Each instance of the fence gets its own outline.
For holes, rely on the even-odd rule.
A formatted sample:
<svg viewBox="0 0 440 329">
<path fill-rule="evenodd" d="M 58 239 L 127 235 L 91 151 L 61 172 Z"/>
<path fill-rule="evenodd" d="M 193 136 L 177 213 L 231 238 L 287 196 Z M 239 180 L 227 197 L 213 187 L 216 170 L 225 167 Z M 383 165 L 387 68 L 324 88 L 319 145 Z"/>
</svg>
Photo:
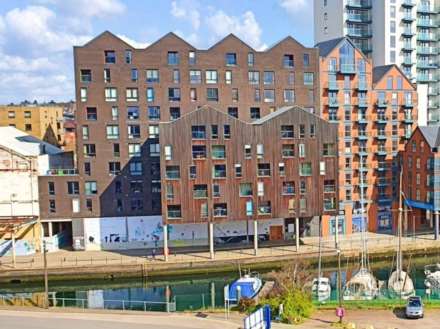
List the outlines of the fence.
<svg viewBox="0 0 440 329">
<path fill-rule="evenodd" d="M 176 303 L 175 299 L 170 302 L 147 301 L 121 300 L 107 300 L 101 299 L 98 304 L 95 300 L 91 306 L 89 299 L 73 298 L 60 298 L 51 296 L 49 299 L 49 305 L 52 307 L 73 307 L 83 309 L 99 309 L 120 310 L 125 311 L 129 310 L 138 311 L 176 312 Z M 0 296 L 0 304 L 4 306 L 8 305 L 19 306 L 39 306 L 39 303 L 33 297 L 25 296 L 4 296 Z"/>
</svg>

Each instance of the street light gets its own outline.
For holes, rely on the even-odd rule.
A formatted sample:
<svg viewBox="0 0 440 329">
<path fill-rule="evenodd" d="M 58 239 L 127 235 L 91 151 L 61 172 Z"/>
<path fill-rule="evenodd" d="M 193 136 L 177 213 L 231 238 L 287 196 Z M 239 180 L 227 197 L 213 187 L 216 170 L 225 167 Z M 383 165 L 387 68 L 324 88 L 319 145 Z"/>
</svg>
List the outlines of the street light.
<svg viewBox="0 0 440 329">
<path fill-rule="evenodd" d="M 338 296 L 339 302 L 338 307 L 336 311 L 336 314 L 339 318 L 339 323 L 342 323 L 343 318 L 345 314 L 345 311 L 342 304 L 342 286 L 341 267 L 341 251 L 339 248 L 336 250 L 338 257 Z"/>
</svg>

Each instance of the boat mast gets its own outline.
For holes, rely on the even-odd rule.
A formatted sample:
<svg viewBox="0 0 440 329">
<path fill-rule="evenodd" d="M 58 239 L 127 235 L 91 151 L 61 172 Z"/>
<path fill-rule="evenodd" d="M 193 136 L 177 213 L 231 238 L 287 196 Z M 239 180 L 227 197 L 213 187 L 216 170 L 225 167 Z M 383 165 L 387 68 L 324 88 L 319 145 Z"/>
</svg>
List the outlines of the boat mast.
<svg viewBox="0 0 440 329">
<path fill-rule="evenodd" d="M 361 235 L 362 243 L 361 264 L 361 269 L 367 268 L 366 267 L 367 263 L 366 256 L 367 258 L 366 251 L 367 248 L 366 243 L 366 231 L 365 233 L 366 227 L 366 222 L 364 219 L 364 215 L 365 211 L 364 206 L 364 187 L 363 189 L 364 184 L 363 163 L 363 157 L 364 156 L 360 155 L 360 183 L 361 187 L 360 191 L 361 207 Z"/>
<path fill-rule="evenodd" d="M 321 216 L 319 216 L 319 253 L 318 270 L 318 287 L 319 285 L 319 284 L 321 276 L 321 260 L 322 256 L 321 249 Z"/>
</svg>

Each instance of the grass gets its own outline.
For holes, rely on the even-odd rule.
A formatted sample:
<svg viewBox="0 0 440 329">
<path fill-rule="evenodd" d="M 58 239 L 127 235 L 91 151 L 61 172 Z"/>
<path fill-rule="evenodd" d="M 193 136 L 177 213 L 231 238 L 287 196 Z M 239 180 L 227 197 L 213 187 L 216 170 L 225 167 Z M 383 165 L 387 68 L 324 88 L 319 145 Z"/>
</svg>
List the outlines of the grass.
<svg viewBox="0 0 440 329">
<path fill-rule="evenodd" d="M 407 301 L 403 300 L 379 300 L 363 301 L 343 301 L 343 307 L 348 310 L 367 309 L 377 309 L 390 310 L 401 307 L 405 307 Z M 324 304 L 316 302 L 314 302 L 316 309 L 320 310 L 324 310 L 335 309 L 339 305 L 338 301 L 329 301 Z M 425 309 L 440 309 L 440 300 L 424 300 L 424 305 Z"/>
</svg>

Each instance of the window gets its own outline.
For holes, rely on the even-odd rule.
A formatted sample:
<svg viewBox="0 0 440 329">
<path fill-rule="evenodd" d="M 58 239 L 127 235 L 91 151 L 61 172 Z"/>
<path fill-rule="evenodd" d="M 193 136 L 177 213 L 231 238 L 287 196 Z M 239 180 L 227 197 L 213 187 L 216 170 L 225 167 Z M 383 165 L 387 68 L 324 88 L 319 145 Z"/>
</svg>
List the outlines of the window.
<svg viewBox="0 0 440 329">
<path fill-rule="evenodd" d="M 111 81 L 111 72 L 109 68 L 104 68 L 104 82 L 106 83 L 110 83 Z"/>
<path fill-rule="evenodd" d="M 229 139 L 231 137 L 230 126 L 228 125 L 224 125 L 224 129 L 223 134 L 225 139 Z"/>
<path fill-rule="evenodd" d="M 129 125 L 127 126 L 127 130 L 128 138 L 130 139 L 139 138 L 141 137 L 140 130 L 140 126 L 138 125 Z"/>
<path fill-rule="evenodd" d="M 159 157 L 160 155 L 160 144 L 158 143 L 154 143 L 149 145 L 149 151 L 150 157 Z"/>
<path fill-rule="evenodd" d="M 247 60 L 248 66 L 253 66 L 255 63 L 255 58 L 254 53 L 248 53 Z"/>
<path fill-rule="evenodd" d="M 180 88 L 169 88 L 168 91 L 168 97 L 169 101 L 180 101 Z"/>
<path fill-rule="evenodd" d="M 167 217 L 169 218 L 173 218 L 173 219 L 177 218 L 181 218 L 182 217 L 181 210 L 181 206 L 179 205 L 167 205 Z"/>
<path fill-rule="evenodd" d="M 249 71 L 248 74 L 248 78 L 249 84 L 254 85 L 258 85 L 259 83 L 259 72 L 257 71 Z"/>
<path fill-rule="evenodd" d="M 112 64 L 116 63 L 116 56 L 115 51 L 111 51 L 109 50 L 104 52 L 105 56 L 105 63 L 108 64 Z"/>
<path fill-rule="evenodd" d="M 159 82 L 159 71 L 156 69 L 148 69 L 146 72 L 146 82 L 150 83 L 154 83 Z"/>
<path fill-rule="evenodd" d="M 284 163 L 279 163 L 278 165 L 279 175 L 281 176 L 285 176 L 285 167 Z"/>
<path fill-rule="evenodd" d="M 227 215 L 227 204 L 225 203 L 215 203 L 214 205 L 214 209 L 213 216 L 216 217 L 226 217 Z"/>
<path fill-rule="evenodd" d="M 80 96 L 81 102 L 86 102 L 87 100 L 88 95 L 87 92 L 88 91 L 87 88 L 83 87 L 81 88 L 80 89 Z"/>
<path fill-rule="evenodd" d="M 197 176 L 197 169 L 195 165 L 191 166 L 189 168 L 189 178 L 191 179 L 195 179 Z"/>
<path fill-rule="evenodd" d="M 393 90 L 393 78 L 392 76 L 388 76 L 387 79 L 387 89 L 391 90 L 392 88 Z"/>
<path fill-rule="evenodd" d="M 315 136 L 315 126 L 314 124 L 310 124 L 310 130 L 309 132 L 310 138 L 314 138 Z"/>
<path fill-rule="evenodd" d="M 282 147 L 282 157 L 294 157 L 295 155 L 295 145 L 293 144 L 283 144 Z"/>
<path fill-rule="evenodd" d="M 174 188 L 172 184 L 168 183 L 166 186 L 166 196 L 167 200 L 171 200 L 174 199 Z"/>
<path fill-rule="evenodd" d="M 241 164 L 235 164 L 235 177 L 237 178 L 241 178 L 242 176 L 242 168 Z"/>
<path fill-rule="evenodd" d="M 51 213 L 55 213 L 56 211 L 56 204 L 55 200 L 49 200 L 49 212 Z"/>
<path fill-rule="evenodd" d="M 275 91 L 272 89 L 265 89 L 264 92 L 264 102 L 267 103 L 271 103 L 275 101 Z"/>
<path fill-rule="evenodd" d="M 255 90 L 254 88 L 254 101 L 256 102 L 260 102 L 261 100 L 260 89 L 256 88 Z"/>
<path fill-rule="evenodd" d="M 106 88 L 105 89 L 105 101 L 110 102 L 117 101 L 117 89 L 113 87 L 108 87 Z"/>
<path fill-rule="evenodd" d="M 398 76 L 397 79 L 397 89 L 401 90 L 402 88 L 403 90 L 403 80 L 401 76 Z"/>
<path fill-rule="evenodd" d="M 84 171 L 85 175 L 89 175 L 90 177 L 91 173 L 91 164 L 89 162 L 85 162 L 84 165 Z"/>
<path fill-rule="evenodd" d="M 216 88 L 207 88 L 207 100 L 210 101 L 218 101 L 218 89 Z"/>
<path fill-rule="evenodd" d="M 260 108 L 256 107 L 251 107 L 250 110 L 250 116 L 251 120 L 261 119 L 260 118 Z"/>
<path fill-rule="evenodd" d="M 142 180 L 138 180 L 134 181 L 130 181 L 130 192 L 133 193 L 142 193 L 143 191 L 143 187 Z"/>
<path fill-rule="evenodd" d="M 142 162 L 138 161 L 133 161 L 129 163 L 129 169 L 130 175 L 134 176 L 138 176 L 142 175 Z"/>
<path fill-rule="evenodd" d="M 295 193 L 295 182 L 291 181 L 286 181 L 288 182 L 283 182 L 282 189 L 282 194 L 285 195 L 294 195 Z"/>
<path fill-rule="evenodd" d="M 138 78 L 138 70 L 136 68 L 132 68 L 131 71 L 131 81 L 133 82 L 137 82 Z"/>
<path fill-rule="evenodd" d="M 224 145 L 212 145 L 211 154 L 213 159 L 224 159 L 226 158 L 226 154 L 225 147 Z"/>
<path fill-rule="evenodd" d="M 294 138 L 294 126 L 292 125 L 282 125 L 281 128 L 281 138 Z"/>
<path fill-rule="evenodd" d="M 201 75 L 201 71 L 199 70 L 190 70 L 189 73 L 190 79 L 190 83 L 193 84 L 200 84 L 202 81 Z"/>
<path fill-rule="evenodd" d="M 112 120 L 118 120 L 119 116 L 119 114 L 118 107 L 114 106 L 111 109 Z"/>
<path fill-rule="evenodd" d="M 212 169 L 212 177 L 215 178 L 226 178 L 226 165 L 224 164 L 215 164 Z"/>
<path fill-rule="evenodd" d="M 312 72 L 304 72 L 304 85 L 309 85 L 313 86 L 314 84 L 314 73 Z"/>
<path fill-rule="evenodd" d="M 240 183 L 239 188 L 239 196 L 242 197 L 247 197 L 252 196 L 253 192 L 252 191 L 252 184 L 250 183 Z"/>
<path fill-rule="evenodd" d="M 307 192 L 307 185 L 305 181 L 303 180 L 301 180 L 300 183 L 300 194 L 306 194 Z"/>
<path fill-rule="evenodd" d="M 80 81 L 83 83 L 87 83 L 92 82 L 92 71 L 89 69 L 84 69 L 80 70 Z"/>
<path fill-rule="evenodd" d="M 159 121 L 160 119 L 160 107 L 158 106 L 148 106 L 148 119 L 152 121 Z M 179 112 L 180 114 L 180 109 Z"/>
<path fill-rule="evenodd" d="M 180 83 L 180 71 L 178 69 L 174 69 L 176 70 L 173 70 L 173 75 L 172 77 L 173 83 L 177 84 Z"/>
<path fill-rule="evenodd" d="M 324 143 L 323 146 L 323 156 L 335 156 L 336 154 L 336 148 L 335 144 L 331 143 Z"/>
<path fill-rule="evenodd" d="M 173 120 L 178 120 L 176 119 L 180 118 L 180 107 L 170 107 L 170 119 Z"/>
<path fill-rule="evenodd" d="M 295 94 L 293 89 L 285 89 L 284 92 L 284 102 L 287 103 L 294 103 L 295 101 Z"/>
<path fill-rule="evenodd" d="M 283 66 L 286 68 L 293 68 L 294 66 L 294 55 L 290 54 L 285 54 L 283 57 Z"/>
<path fill-rule="evenodd" d="M 113 175 L 117 175 L 120 174 L 121 170 L 121 167 L 120 162 L 109 162 L 109 174 Z"/>
<path fill-rule="evenodd" d="M 244 148 L 245 158 L 250 159 L 252 156 L 251 149 L 251 145 L 245 145 Z"/>
<path fill-rule="evenodd" d="M 139 107 L 137 106 L 131 106 L 127 107 L 127 119 L 130 120 L 138 120 L 139 118 Z"/>
<path fill-rule="evenodd" d="M 154 139 L 159 138 L 159 126 L 157 125 L 149 125 L 148 128 L 149 134 L 149 138 L 150 138 Z"/>
<path fill-rule="evenodd" d="M 155 94 L 154 89 L 155 88 L 149 87 L 147 89 L 147 102 L 154 102 L 155 98 Z"/>
<path fill-rule="evenodd" d="M 191 127 L 192 135 L 192 139 L 206 139 L 206 128 L 205 126 L 197 125 Z"/>
<path fill-rule="evenodd" d="M 236 53 L 227 53 L 226 56 L 226 65 L 228 66 L 232 66 L 237 65 L 237 57 Z"/>
<path fill-rule="evenodd" d="M 300 168 L 299 172 L 300 176 L 311 176 L 312 174 L 312 166 L 310 162 L 303 162 L 305 163 L 300 163 Z"/>
<path fill-rule="evenodd" d="M 262 181 L 258 182 L 257 183 L 257 196 L 261 197 L 264 196 L 264 182 L 260 182 Z"/>
<path fill-rule="evenodd" d="M 96 151 L 95 144 L 85 144 L 84 143 L 83 148 L 84 155 L 89 157 L 94 156 L 96 155 Z"/>
<path fill-rule="evenodd" d="M 168 65 L 178 65 L 179 63 L 179 53 L 175 51 L 169 51 L 168 54 L 167 59 L 168 57 Z"/>
<path fill-rule="evenodd" d="M 193 102 L 197 101 L 197 89 L 195 88 L 191 88 L 190 91 L 190 100 Z"/>
<path fill-rule="evenodd" d="M 32 125 L 30 124 L 25 124 L 25 131 L 31 131 L 32 129 Z"/>
<path fill-rule="evenodd" d="M 115 125 L 107 125 L 106 127 L 106 131 L 107 139 L 118 139 L 119 137 L 119 126 Z"/>
<path fill-rule="evenodd" d="M 129 102 L 137 102 L 138 100 L 138 88 L 126 88 L 126 101 Z"/>
<path fill-rule="evenodd" d="M 258 163 L 257 166 L 257 176 L 262 177 L 269 176 L 271 175 L 270 164 L 271 163 Z"/>
<path fill-rule="evenodd" d="M 55 186 L 54 182 L 48 182 L 48 194 L 51 195 L 55 195 Z"/>
<path fill-rule="evenodd" d="M 129 145 L 128 143 L 129 157 L 137 157 L 141 156 L 141 147 L 139 143 L 130 143 Z"/>
<path fill-rule="evenodd" d="M 86 110 L 86 116 L 87 120 L 93 120 L 93 121 L 97 120 L 97 108 L 95 107 L 87 107 Z"/>
<path fill-rule="evenodd" d="M 89 127 L 87 126 L 82 126 L 82 139 L 84 140 L 88 140 L 89 138 Z"/>
<path fill-rule="evenodd" d="M 211 125 L 211 138 L 213 139 L 217 139 L 218 137 L 218 126 L 216 125 Z"/>
<path fill-rule="evenodd" d="M 257 158 L 263 158 L 264 154 L 264 145 L 262 144 L 257 144 L 257 149 L 256 147 L 257 153 Z"/>
<path fill-rule="evenodd" d="M 299 138 L 305 138 L 305 126 L 304 124 L 300 124 L 299 129 Z"/>
<path fill-rule="evenodd" d="M 130 50 L 126 50 L 125 53 L 125 63 L 127 64 L 131 64 L 132 62 L 132 51 Z"/>
<path fill-rule="evenodd" d="M 206 157 L 206 146 L 204 145 L 192 145 L 192 158 L 195 159 L 205 159 Z"/>
<path fill-rule="evenodd" d="M 209 84 L 216 84 L 218 81 L 218 75 L 216 70 L 206 70 L 205 75 L 206 83 Z"/>
<path fill-rule="evenodd" d="M 228 114 L 233 117 L 238 118 L 238 108 L 236 107 L 228 107 Z"/>
<path fill-rule="evenodd" d="M 189 51 L 188 55 L 188 59 L 189 65 L 193 65 L 196 64 L 196 55 L 195 51 Z"/>
<path fill-rule="evenodd" d="M 67 190 L 69 195 L 78 195 L 79 193 L 79 182 L 72 181 L 68 181 L 67 184 Z"/>
<path fill-rule="evenodd" d="M 304 67 L 306 67 L 310 66 L 310 58 L 309 54 L 303 54 L 303 63 Z"/>
<path fill-rule="evenodd" d="M 97 190 L 97 185 L 96 181 L 86 181 L 85 184 L 85 194 L 88 195 L 96 195 L 98 193 Z"/>
<path fill-rule="evenodd" d="M 193 186 L 193 196 L 195 199 L 206 198 L 208 197 L 207 185 L 205 184 L 197 184 Z"/>
<path fill-rule="evenodd" d="M 232 84 L 232 71 L 225 71 L 225 83 L 228 84 Z"/>
<path fill-rule="evenodd" d="M 165 177 L 168 179 L 180 179 L 180 168 L 178 165 L 175 165 L 171 166 L 166 166 L 165 171 Z"/>
<path fill-rule="evenodd" d="M 232 91 L 232 100 L 233 102 L 237 102 L 239 99 L 239 92 L 238 88 L 233 88 Z"/>
<path fill-rule="evenodd" d="M 275 77 L 275 73 L 272 71 L 264 71 L 264 85 L 270 85 L 274 84 Z"/>
<path fill-rule="evenodd" d="M 87 211 L 92 212 L 93 210 L 93 203 L 92 199 L 86 199 L 86 207 Z"/>
</svg>

